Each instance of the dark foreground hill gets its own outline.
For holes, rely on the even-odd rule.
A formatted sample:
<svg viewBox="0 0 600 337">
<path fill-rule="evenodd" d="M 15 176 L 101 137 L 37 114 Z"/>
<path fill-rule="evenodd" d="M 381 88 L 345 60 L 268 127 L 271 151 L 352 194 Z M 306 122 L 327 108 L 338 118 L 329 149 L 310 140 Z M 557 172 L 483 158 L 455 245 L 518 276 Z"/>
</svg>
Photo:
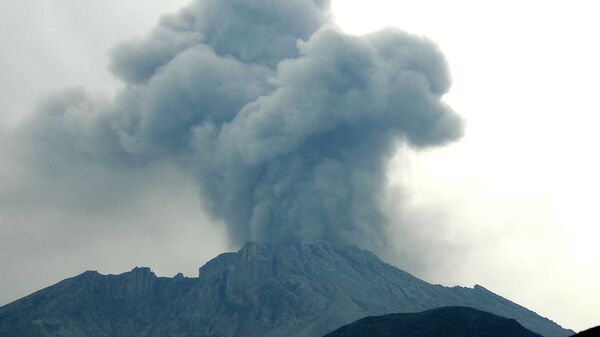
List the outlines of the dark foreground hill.
<svg viewBox="0 0 600 337">
<path fill-rule="evenodd" d="M 417 313 L 400 313 L 377 316 L 371 316 L 342 327 L 324 337 L 445 337 L 541 337 L 540 335 L 526 329 L 515 320 L 501 317 L 482 311 L 466 307 L 445 307 Z"/>
<path fill-rule="evenodd" d="M 572 337 L 600 337 L 600 326 L 599 326 L 592 328 L 578 333 Z"/>
<path fill-rule="evenodd" d="M 346 245 L 323 243 L 284 245 L 257 243 L 248 243 L 239 252 L 222 254 L 201 267 L 198 278 L 186 278 L 180 275 L 173 278 L 158 277 L 147 268 L 137 268 L 130 272 L 119 275 L 104 275 L 90 271 L 64 281 L 0 308 L 0 329 L 2 337 L 32 336 L 39 337 L 125 337 L 286 336 L 318 337 L 363 317 L 398 312 L 418 312 L 445 306 L 468 306 L 516 320 L 530 330 L 547 337 L 569 336 L 575 334 L 527 309 L 503 298 L 478 285 L 473 288 L 454 287 L 450 288 L 427 283 L 383 262 L 370 252 Z"/>
</svg>

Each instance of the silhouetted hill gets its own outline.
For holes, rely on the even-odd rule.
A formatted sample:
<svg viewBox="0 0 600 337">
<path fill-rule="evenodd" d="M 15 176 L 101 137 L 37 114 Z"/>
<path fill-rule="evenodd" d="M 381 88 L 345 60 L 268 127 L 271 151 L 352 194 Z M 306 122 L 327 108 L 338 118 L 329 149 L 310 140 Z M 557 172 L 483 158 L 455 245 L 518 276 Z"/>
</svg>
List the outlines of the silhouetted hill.
<svg viewBox="0 0 600 337">
<path fill-rule="evenodd" d="M 573 335 L 573 337 L 600 337 L 600 326 L 599 326 L 592 328 L 578 333 L 578 334 Z"/>
<path fill-rule="evenodd" d="M 239 252 L 222 254 L 201 267 L 198 278 L 168 278 L 158 277 L 147 268 L 137 268 L 130 272 L 119 275 L 102 275 L 96 272 L 87 272 L 64 281 L 0 308 L 0 329 L 3 337 L 31 336 L 74 337 L 127 337 L 276 336 L 318 337 L 363 317 L 398 312 L 418 312 L 445 306 L 467 306 L 491 312 L 497 315 L 515 319 L 529 329 L 547 337 L 569 336 L 573 333 L 525 308 L 507 300 L 479 286 L 472 288 L 455 287 L 451 288 L 429 284 L 383 262 L 372 253 L 358 248 L 339 244 L 320 242 L 321 243 L 284 245 L 261 243 L 247 243 Z"/>
<path fill-rule="evenodd" d="M 444 307 L 418 313 L 400 313 L 367 317 L 342 327 L 324 337 L 442 337 L 508 337 L 542 337 L 526 329 L 515 320 L 501 317 L 489 313 L 466 307 Z"/>
</svg>

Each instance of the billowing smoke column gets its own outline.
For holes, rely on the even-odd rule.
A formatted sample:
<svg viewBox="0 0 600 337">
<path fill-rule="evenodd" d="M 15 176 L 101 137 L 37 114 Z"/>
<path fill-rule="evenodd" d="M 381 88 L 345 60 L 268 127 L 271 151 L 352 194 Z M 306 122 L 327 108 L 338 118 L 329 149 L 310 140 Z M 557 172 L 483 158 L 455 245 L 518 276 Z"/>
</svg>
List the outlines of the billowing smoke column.
<svg viewBox="0 0 600 337">
<path fill-rule="evenodd" d="M 334 240 L 373 248 L 385 243 L 385 220 L 380 211 L 380 196 L 385 183 L 385 167 L 400 140 L 418 148 L 441 145 L 462 136 L 462 121 L 439 99 L 449 89 L 450 81 L 445 60 L 436 46 L 429 41 L 390 29 L 358 37 L 345 34 L 332 24 L 327 0 L 200 0 L 175 15 L 163 18 L 157 28 L 145 38 L 120 45 L 114 51 L 111 70 L 127 84 L 112 101 L 93 99 L 81 90 L 69 91 L 48 100 L 22 128 L 23 134 L 33 135 L 38 145 L 44 143 L 47 151 L 67 152 L 102 162 L 110 161 L 126 167 L 162 160 L 175 162 L 195 177 L 207 209 L 226 223 L 233 243 L 237 244 L 249 239 L 282 242 L 295 241 Z"/>
</svg>

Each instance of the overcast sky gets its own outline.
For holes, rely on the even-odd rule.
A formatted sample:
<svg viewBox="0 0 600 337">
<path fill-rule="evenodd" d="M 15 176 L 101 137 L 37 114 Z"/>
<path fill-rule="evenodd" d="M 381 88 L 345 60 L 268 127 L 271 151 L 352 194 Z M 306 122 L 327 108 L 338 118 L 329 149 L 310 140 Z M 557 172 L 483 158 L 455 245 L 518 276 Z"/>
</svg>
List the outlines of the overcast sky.
<svg viewBox="0 0 600 337">
<path fill-rule="evenodd" d="M 467 120 L 466 136 L 456 144 L 419 153 L 403 147 L 389 165 L 385 208 L 393 220 L 421 222 L 420 231 L 407 233 L 398 225 L 392 233 L 398 241 L 397 252 L 384 259 L 428 281 L 448 285 L 481 285 L 577 331 L 600 323 L 599 248 L 595 243 L 600 234 L 600 218 L 593 202 L 600 185 L 597 151 L 600 104 L 597 99 L 600 48 L 596 42 L 600 24 L 594 14 L 599 12 L 593 1 L 512 1 L 495 2 L 469 1 L 333 1 L 336 23 L 349 33 L 361 34 L 392 25 L 412 33 L 428 36 L 438 43 L 448 60 L 453 78 L 452 90 L 443 99 Z M 221 223 L 203 214 L 194 182 L 182 172 L 167 165 L 155 165 L 136 172 L 117 174 L 92 167 L 84 171 L 99 178 L 90 182 L 76 177 L 65 182 L 58 173 L 55 180 L 37 177 L 35 168 L 20 166 L 19 162 L 9 160 L 15 145 L 0 139 L 0 305 L 88 269 L 117 274 L 138 265 L 151 266 L 159 275 L 173 275 L 179 271 L 196 276 L 198 267 L 217 254 L 230 249 Z M 121 85 L 107 70 L 109 50 L 118 42 L 149 32 L 160 16 L 188 3 L 182 0 L 138 0 L 125 2 L 113 0 L 24 0 L 0 3 L 0 118 L 5 129 L 33 109 L 36 101 L 53 90 L 80 84 L 95 93 L 109 95 Z M 98 191 L 115 185 L 128 193 L 110 198 L 94 198 Z M 399 215 L 395 203 L 400 194 L 407 204 Z"/>
</svg>

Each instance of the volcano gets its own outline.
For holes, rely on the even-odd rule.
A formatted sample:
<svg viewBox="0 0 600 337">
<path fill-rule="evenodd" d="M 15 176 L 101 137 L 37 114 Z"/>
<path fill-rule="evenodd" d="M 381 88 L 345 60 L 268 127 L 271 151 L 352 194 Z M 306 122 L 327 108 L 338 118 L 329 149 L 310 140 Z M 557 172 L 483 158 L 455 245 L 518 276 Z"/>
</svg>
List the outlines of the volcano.
<svg viewBox="0 0 600 337">
<path fill-rule="evenodd" d="M 565 329 L 553 322 L 478 285 L 473 288 L 443 286 L 430 284 L 380 260 L 376 255 L 356 247 L 330 242 L 283 244 L 249 242 L 238 252 L 221 254 L 200 268 L 198 277 L 189 278 L 179 274 L 173 278 L 158 277 L 148 268 L 137 268 L 119 275 L 103 275 L 93 270 L 65 280 L 0 308 L 0 329 L 3 337 L 31 336 L 78 337 L 113 336 L 143 337 L 266 336 L 287 336 L 320 337 L 344 325 L 365 317 L 395 313 L 413 313 L 448 306 L 466 306 L 515 320 L 527 329 L 546 337 L 558 337 L 574 335 L 573 331 Z"/>
</svg>

